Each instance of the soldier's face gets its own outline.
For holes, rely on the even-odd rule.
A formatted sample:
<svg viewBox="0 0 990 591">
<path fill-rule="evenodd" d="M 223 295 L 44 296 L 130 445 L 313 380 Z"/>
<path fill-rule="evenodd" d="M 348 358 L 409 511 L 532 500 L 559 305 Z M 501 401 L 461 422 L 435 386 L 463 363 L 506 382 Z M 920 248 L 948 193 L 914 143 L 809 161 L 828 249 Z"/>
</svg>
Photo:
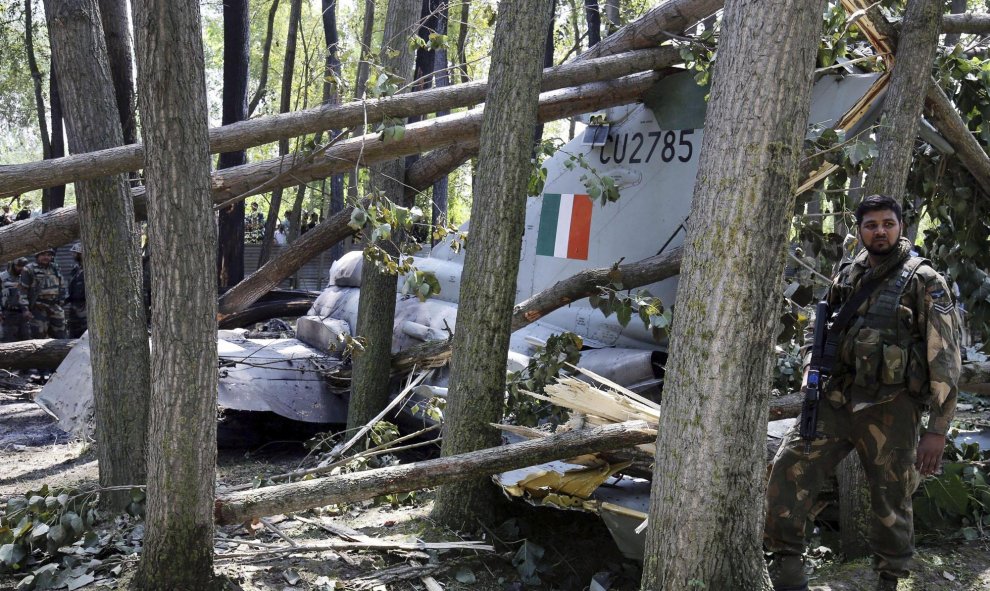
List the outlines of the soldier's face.
<svg viewBox="0 0 990 591">
<path fill-rule="evenodd" d="M 39 264 L 46 266 L 51 262 L 52 258 L 51 254 L 47 253 L 42 253 L 37 255 L 36 259 Z"/>
<path fill-rule="evenodd" d="M 901 232 L 901 225 L 895 213 L 891 210 L 879 210 L 865 213 L 860 225 L 860 237 L 865 248 L 871 255 L 880 256 L 890 253 L 898 242 Z"/>
</svg>

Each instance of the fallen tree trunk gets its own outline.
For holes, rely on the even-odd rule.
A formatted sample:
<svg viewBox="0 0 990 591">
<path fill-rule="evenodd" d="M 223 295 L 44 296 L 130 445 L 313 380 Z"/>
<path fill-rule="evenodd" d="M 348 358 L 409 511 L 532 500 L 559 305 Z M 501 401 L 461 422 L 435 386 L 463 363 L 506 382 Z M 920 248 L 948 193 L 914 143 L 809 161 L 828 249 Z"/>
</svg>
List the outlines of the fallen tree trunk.
<svg viewBox="0 0 990 591">
<path fill-rule="evenodd" d="M 334 504 L 354 502 L 385 494 L 404 492 L 448 484 L 500 472 L 591 453 L 649 443 L 656 440 L 656 431 L 647 428 L 645 421 L 630 421 L 587 430 L 573 431 L 540 439 L 431 460 L 232 493 L 218 498 L 215 505 L 216 523 L 222 525 L 241 523 L 254 518 Z"/>
<path fill-rule="evenodd" d="M 275 318 L 299 317 L 305 315 L 312 306 L 316 297 L 266 302 L 256 302 L 253 306 L 234 314 L 224 317 L 223 321 L 218 324 L 218 329 L 228 329 L 241 328 L 259 322 Z"/>
<path fill-rule="evenodd" d="M 36 339 L 0 344 L 0 368 L 11 370 L 31 369 L 44 370 L 53 370 L 63 361 L 77 341 L 73 339 Z"/>
<path fill-rule="evenodd" d="M 949 14 L 943 15 L 943 21 L 942 32 L 946 34 L 964 34 L 985 35 L 990 33 L 990 14 L 980 13 L 964 13 L 962 14 Z"/>
<path fill-rule="evenodd" d="M 307 134 L 378 123 L 387 118 L 402 118 L 464 107 L 482 102 L 488 91 L 487 80 L 335 106 L 325 105 L 311 109 L 259 118 L 210 129 L 210 153 L 230 152 Z M 138 170 L 144 166 L 144 149 L 141 143 L 126 146 L 30 163 L 0 166 L 0 197 L 72 182 Z M 604 55 L 601 59 L 570 63 L 544 70 L 541 91 L 548 91 L 600 81 L 616 79 L 633 73 L 664 68 L 681 60 L 676 49 L 669 47 L 654 47 L 643 50 L 626 52 L 620 55 Z"/>
<path fill-rule="evenodd" d="M 925 110 L 929 120 L 949 143 L 953 148 L 961 164 L 969 171 L 985 193 L 990 194 L 990 159 L 961 118 L 959 114 L 948 98 L 934 80 L 929 80 L 927 91 L 925 99 Z"/>
<path fill-rule="evenodd" d="M 408 125 L 403 139 L 386 143 L 379 140 L 377 134 L 369 134 L 337 143 L 318 155 L 292 155 L 214 172 L 213 179 L 213 196 L 215 203 L 222 203 L 236 197 L 244 197 L 323 178 L 351 170 L 357 166 L 419 153 L 457 142 L 478 142 L 482 109 L 465 112 Z M 632 102 L 663 76 L 656 73 L 644 73 L 612 81 L 595 83 L 542 95 L 539 117 L 542 122 Z M 64 244 L 78 237 L 78 222 L 76 208 L 66 207 L 0 228 L 0 260 L 8 260 L 36 252 L 42 248 Z M 136 209 L 143 209 L 145 197 L 143 187 L 132 190 Z M 445 169 L 452 161 L 433 161 L 434 170 Z M 455 150 L 450 152 L 456 157 L 463 151 Z"/>
<path fill-rule="evenodd" d="M 725 0 L 669 0 L 657 6 L 635 21 L 626 25 L 578 57 L 576 61 L 592 59 L 647 47 L 653 47 L 672 35 L 681 35 L 690 27 L 701 21 L 723 7 Z"/>
</svg>

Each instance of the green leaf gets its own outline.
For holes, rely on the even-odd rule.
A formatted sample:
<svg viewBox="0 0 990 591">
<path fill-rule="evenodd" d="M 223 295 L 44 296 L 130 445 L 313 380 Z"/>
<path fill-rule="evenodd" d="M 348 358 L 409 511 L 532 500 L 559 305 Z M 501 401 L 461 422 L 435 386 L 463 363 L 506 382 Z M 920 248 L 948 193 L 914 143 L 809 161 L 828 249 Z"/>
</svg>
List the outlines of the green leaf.
<svg viewBox="0 0 990 591">
<path fill-rule="evenodd" d="M 27 556 L 27 552 L 26 548 L 18 544 L 7 543 L 0 546 L 0 563 L 12 567 L 19 565 L 22 560 Z"/>
<path fill-rule="evenodd" d="M 363 228 L 367 220 L 367 215 L 365 211 L 357 208 L 355 208 L 352 212 L 350 220 L 348 226 L 356 230 Z"/>
<path fill-rule="evenodd" d="M 455 573 L 455 579 L 459 582 L 463 584 L 468 584 L 468 585 L 476 583 L 477 581 L 476 577 L 471 569 L 467 567 L 460 567 Z"/>
<path fill-rule="evenodd" d="M 632 312 L 632 308 L 628 301 L 621 304 L 616 310 L 617 319 L 622 327 L 626 327 L 631 319 Z"/>
</svg>

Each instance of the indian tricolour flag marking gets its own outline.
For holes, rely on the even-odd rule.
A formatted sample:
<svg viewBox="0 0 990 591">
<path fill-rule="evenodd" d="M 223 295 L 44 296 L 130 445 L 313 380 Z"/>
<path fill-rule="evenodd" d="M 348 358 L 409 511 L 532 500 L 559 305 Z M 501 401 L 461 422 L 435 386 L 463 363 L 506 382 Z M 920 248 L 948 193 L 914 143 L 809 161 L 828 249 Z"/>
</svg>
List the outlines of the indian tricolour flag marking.
<svg viewBox="0 0 990 591">
<path fill-rule="evenodd" d="M 537 243 L 537 255 L 583 260 L 587 261 L 592 208 L 591 198 L 587 195 L 563 194 L 544 194 Z"/>
</svg>

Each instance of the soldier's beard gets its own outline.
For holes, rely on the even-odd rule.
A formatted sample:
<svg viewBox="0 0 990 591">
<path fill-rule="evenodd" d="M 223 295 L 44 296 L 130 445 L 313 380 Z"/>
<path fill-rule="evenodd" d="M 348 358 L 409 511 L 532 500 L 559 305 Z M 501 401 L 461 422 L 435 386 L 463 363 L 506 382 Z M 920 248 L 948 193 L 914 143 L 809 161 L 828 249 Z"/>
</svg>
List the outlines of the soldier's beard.
<svg viewBox="0 0 990 591">
<path fill-rule="evenodd" d="M 900 237 L 899 235 L 894 237 L 888 237 L 884 243 L 884 246 L 876 246 L 872 243 L 867 245 L 865 241 L 863 241 L 864 247 L 870 255 L 877 256 L 885 256 L 896 250 Z"/>
</svg>

